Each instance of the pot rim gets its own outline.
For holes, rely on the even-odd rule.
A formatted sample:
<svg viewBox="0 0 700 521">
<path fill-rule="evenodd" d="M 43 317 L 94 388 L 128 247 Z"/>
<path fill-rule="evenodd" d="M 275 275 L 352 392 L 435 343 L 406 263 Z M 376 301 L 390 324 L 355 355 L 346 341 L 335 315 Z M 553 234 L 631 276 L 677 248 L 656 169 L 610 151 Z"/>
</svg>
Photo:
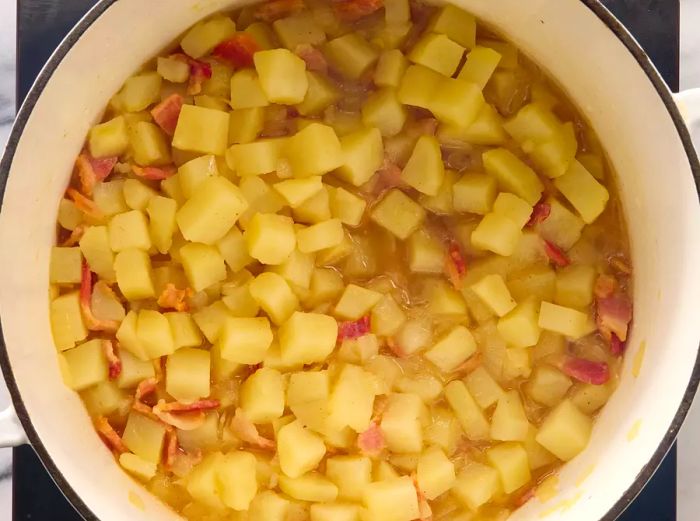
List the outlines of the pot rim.
<svg viewBox="0 0 700 521">
<path fill-rule="evenodd" d="M 0 211 L 4 199 L 6 184 L 17 147 L 32 111 L 58 66 L 80 38 L 90 27 L 116 0 L 99 0 L 71 30 L 61 42 L 41 70 L 17 113 L 0 165 Z M 688 158 L 700 201 L 700 162 L 687 127 L 668 87 L 644 50 L 621 22 L 598 0 L 581 0 L 613 33 L 633 56 L 657 92 L 673 121 Z M 11 366 L 0 322 L 0 366 L 16 412 L 32 447 L 55 483 L 71 504 L 86 521 L 100 521 L 82 499 L 55 463 L 35 429 L 19 391 Z M 621 497 L 599 521 L 615 521 L 643 489 L 671 448 L 693 401 L 700 379 L 700 345 L 692 374 L 682 400 L 662 441 L 630 486 Z"/>
</svg>

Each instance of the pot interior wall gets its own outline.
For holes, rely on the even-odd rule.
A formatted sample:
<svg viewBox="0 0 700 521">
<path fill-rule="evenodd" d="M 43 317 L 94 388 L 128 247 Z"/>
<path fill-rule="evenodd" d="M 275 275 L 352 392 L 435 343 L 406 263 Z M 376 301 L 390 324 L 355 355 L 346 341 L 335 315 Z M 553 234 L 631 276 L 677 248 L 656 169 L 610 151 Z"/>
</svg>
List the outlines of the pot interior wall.
<svg viewBox="0 0 700 521">
<path fill-rule="evenodd" d="M 562 471 L 558 495 L 545 503 L 534 500 L 514 516 L 515 520 L 537 519 L 543 514 L 566 511 L 567 519 L 585 521 L 602 517 L 630 486 L 663 439 L 680 404 L 694 367 L 700 330 L 694 311 L 700 283 L 696 268 L 700 264 L 698 199 L 687 157 L 668 112 L 645 73 L 609 29 L 580 0 L 501 0 L 494 2 L 459 0 L 455 3 L 470 10 L 511 38 L 515 43 L 554 76 L 592 122 L 619 173 L 623 202 L 632 240 L 635 269 L 635 323 L 620 388 L 600 417 L 589 448 Z M 0 318 L 13 373 L 39 439 L 69 482 L 99 519 L 167 519 L 173 516 L 124 474 L 93 432 L 88 417 L 76 395 L 63 386 L 57 365 L 48 322 L 47 288 L 49 252 L 54 238 L 56 208 L 86 133 L 124 79 L 196 20 L 235 3 L 228 0 L 119 0 L 86 30 L 57 68 L 26 123 L 24 135 L 17 146 L 0 217 L 0 266 L 6 279 L 0 289 Z"/>
</svg>

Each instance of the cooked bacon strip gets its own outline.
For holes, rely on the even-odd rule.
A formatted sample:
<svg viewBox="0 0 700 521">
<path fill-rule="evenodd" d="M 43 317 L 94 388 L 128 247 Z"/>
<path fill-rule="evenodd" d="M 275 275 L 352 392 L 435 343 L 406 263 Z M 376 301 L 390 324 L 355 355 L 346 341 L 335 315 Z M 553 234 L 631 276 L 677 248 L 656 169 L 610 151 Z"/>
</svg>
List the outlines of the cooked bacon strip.
<svg viewBox="0 0 700 521">
<path fill-rule="evenodd" d="M 175 166 L 156 167 L 150 166 L 144 167 L 140 167 L 136 165 L 132 165 L 132 170 L 135 175 L 146 180 L 153 180 L 158 181 L 166 179 L 175 174 L 177 170 Z"/>
<path fill-rule="evenodd" d="M 387 346 L 394 355 L 399 358 L 404 358 L 407 356 L 401 347 L 396 342 L 391 336 L 386 339 Z"/>
<path fill-rule="evenodd" d="M 378 424 L 373 420 L 368 428 L 368 429 L 358 435 L 357 445 L 361 452 L 366 455 L 371 457 L 375 457 L 379 456 L 386 446 L 386 441 L 382 432 Z"/>
<path fill-rule="evenodd" d="M 338 327 L 338 341 L 341 342 L 346 339 L 353 339 L 358 338 L 367 334 L 370 332 L 370 316 L 366 315 L 355 321 L 348 321 L 340 323 Z"/>
<path fill-rule="evenodd" d="M 143 398 L 150 395 L 156 391 L 158 382 L 156 378 L 149 378 L 141 381 L 138 385 L 135 392 L 134 400 L 137 402 L 142 402 Z"/>
<path fill-rule="evenodd" d="M 615 356 L 622 356 L 624 353 L 626 347 L 626 343 L 620 340 L 615 333 L 611 333 L 610 344 L 610 352 Z"/>
<path fill-rule="evenodd" d="M 383 7 L 383 0 L 338 0 L 333 3 L 334 10 L 340 19 L 346 22 L 354 22 L 375 12 Z"/>
<path fill-rule="evenodd" d="M 242 441 L 249 444 L 264 450 L 275 450 L 275 442 L 263 437 L 259 434 L 255 424 L 248 419 L 242 409 L 237 408 L 234 417 L 230 423 L 230 428 L 235 435 Z"/>
<path fill-rule="evenodd" d="M 70 247 L 74 246 L 79 243 L 80 240 L 84 234 L 87 228 L 85 225 L 77 225 L 71 233 L 69 237 L 64 241 L 60 245 L 64 247 Z"/>
<path fill-rule="evenodd" d="M 617 282 L 615 278 L 609 275 L 602 274 L 598 276 L 598 277 L 594 286 L 594 293 L 597 298 L 606 298 L 611 296 L 615 291 L 617 287 Z"/>
<path fill-rule="evenodd" d="M 569 356 L 564 361 L 562 365 L 562 371 L 567 375 L 579 381 L 590 384 L 597 385 L 605 384 L 610 378 L 610 373 L 608 364 L 604 362 L 597 362 L 585 359 Z"/>
<path fill-rule="evenodd" d="M 159 410 L 176 414 L 180 414 L 201 411 L 213 410 L 220 407 L 220 401 L 215 399 L 203 399 L 191 403 L 173 402 L 166 402 L 162 399 L 158 404 Z"/>
<path fill-rule="evenodd" d="M 181 110 L 184 103 L 184 99 L 179 93 L 173 93 L 154 107 L 151 111 L 151 114 L 154 120 L 167 135 L 172 136 L 174 135 Z"/>
<path fill-rule="evenodd" d="M 460 248 L 457 242 L 451 239 L 448 246 L 444 267 L 446 275 L 455 289 L 461 290 L 467 270 L 466 262 L 463 256 Z"/>
<path fill-rule="evenodd" d="M 566 254 L 557 246 L 549 241 L 545 240 L 544 242 L 545 246 L 544 245 L 545 252 L 548 257 L 552 263 L 559 267 L 565 267 L 569 265 L 570 261 Z"/>
<path fill-rule="evenodd" d="M 122 363 L 119 357 L 115 351 L 112 341 L 107 339 L 102 339 L 102 345 L 103 349 L 108 362 L 109 372 L 108 370 L 109 379 L 112 380 L 118 378 L 121 373 L 122 369 Z"/>
<path fill-rule="evenodd" d="M 111 451 L 117 454 L 128 452 L 127 448 L 124 444 L 121 437 L 119 435 L 114 429 L 106 418 L 102 416 L 98 416 L 95 420 L 95 428 Z"/>
<path fill-rule="evenodd" d="M 173 465 L 177 456 L 179 447 L 178 442 L 177 431 L 171 428 L 167 430 L 165 435 L 164 454 L 164 464 L 166 468 L 170 469 Z"/>
<path fill-rule="evenodd" d="M 112 320 L 100 320 L 93 315 L 91 307 L 92 287 L 92 273 L 89 268 L 87 261 L 83 258 L 81 269 L 81 285 L 79 294 L 81 311 L 87 328 L 92 331 L 97 331 L 116 332 L 119 327 L 119 323 Z"/>
<path fill-rule="evenodd" d="M 222 42 L 215 47 L 212 53 L 215 56 L 231 64 L 236 68 L 253 67 L 253 56 L 255 52 L 261 50 L 260 46 L 250 34 L 243 32 L 238 32 L 232 37 Z"/>
<path fill-rule="evenodd" d="M 73 188 L 67 188 L 66 194 L 74 203 L 78 209 L 86 215 L 96 220 L 100 220 L 104 218 L 104 216 L 93 201 L 82 194 Z"/>
<path fill-rule="evenodd" d="M 548 203 L 542 201 L 537 203 L 534 207 L 529 220 L 526 225 L 528 227 L 532 227 L 546 220 L 549 216 L 551 212 L 551 205 Z"/>
<path fill-rule="evenodd" d="M 432 521 L 432 510 L 428 501 L 426 497 L 418 484 L 417 475 L 415 471 L 411 473 L 411 477 L 417 496 L 419 511 L 419 521 Z"/>
<path fill-rule="evenodd" d="M 276 20 L 298 12 L 304 8 L 304 4 L 303 0 L 271 0 L 258 6 L 254 12 L 254 16 L 256 19 L 268 22 L 272 22 Z"/>
<path fill-rule="evenodd" d="M 632 304 L 627 295 L 621 294 L 615 294 L 608 297 L 598 298 L 596 301 L 597 322 L 599 330 L 604 337 L 609 340 L 612 334 L 616 335 L 620 341 L 624 342 L 627 340 L 628 326 L 632 318 Z"/>
<path fill-rule="evenodd" d="M 194 409 L 190 411 L 184 410 L 178 412 L 166 410 L 168 405 L 164 400 L 160 400 L 152 409 L 152 413 L 163 423 L 181 430 L 190 431 L 198 428 L 205 422 L 205 415 L 203 411 L 199 409 Z"/>
<path fill-rule="evenodd" d="M 199 60 L 189 59 L 190 71 L 190 75 L 187 93 L 190 95 L 196 95 L 201 93 L 203 83 L 212 77 L 212 68 L 210 64 Z"/>
<path fill-rule="evenodd" d="M 322 52 L 310 44 L 299 44 L 295 49 L 295 54 L 304 60 L 306 64 L 307 70 L 319 72 L 325 75 L 328 71 L 328 63 Z"/>
<path fill-rule="evenodd" d="M 180 312 L 185 311 L 189 311 L 189 306 L 187 299 L 193 295 L 193 291 L 189 288 L 182 290 L 177 289 L 175 285 L 171 283 L 167 283 L 166 286 L 157 300 L 158 305 L 162 308 L 170 308 Z"/>
<path fill-rule="evenodd" d="M 92 157 L 89 153 L 83 152 L 78 157 L 75 164 L 81 186 L 82 193 L 86 196 L 92 196 L 94 187 L 97 183 L 102 181 L 109 176 L 118 160 L 117 156 L 97 159 Z"/>
</svg>

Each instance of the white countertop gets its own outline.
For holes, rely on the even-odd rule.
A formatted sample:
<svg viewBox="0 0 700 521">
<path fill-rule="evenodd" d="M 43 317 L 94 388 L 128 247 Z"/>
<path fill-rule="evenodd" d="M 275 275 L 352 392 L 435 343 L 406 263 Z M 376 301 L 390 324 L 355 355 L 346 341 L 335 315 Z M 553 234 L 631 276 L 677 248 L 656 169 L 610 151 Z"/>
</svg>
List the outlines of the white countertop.
<svg viewBox="0 0 700 521">
<path fill-rule="evenodd" d="M 700 452 L 697 447 L 700 436 L 700 406 L 697 399 L 679 438 L 678 479 L 678 521 L 691 521 L 697 519 L 700 508 L 700 463 Z M 4 146 L 14 114 L 15 30 L 15 2 L 11 0 L 0 0 L 0 149 Z M 681 32 L 682 49 L 681 58 L 681 88 L 700 87 L 700 33 L 697 29 L 700 24 L 700 0 L 681 0 L 682 13 Z M 0 449 L 0 521 L 9 521 L 11 517 L 11 451 L 7 449 Z M 9 404 L 9 399 L 5 387 L 0 382 L 0 411 Z"/>
</svg>

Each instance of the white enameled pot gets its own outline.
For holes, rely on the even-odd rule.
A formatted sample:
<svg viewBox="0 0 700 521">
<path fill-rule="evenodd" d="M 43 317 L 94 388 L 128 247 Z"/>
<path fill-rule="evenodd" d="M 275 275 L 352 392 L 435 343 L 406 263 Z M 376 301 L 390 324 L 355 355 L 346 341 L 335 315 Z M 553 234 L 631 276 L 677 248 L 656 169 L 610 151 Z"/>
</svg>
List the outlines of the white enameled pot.
<svg viewBox="0 0 700 521">
<path fill-rule="evenodd" d="M 588 449 L 561 470 L 557 495 L 546 502 L 534 499 L 512 517 L 516 520 L 535 520 L 545 516 L 573 521 L 613 520 L 639 492 L 673 442 L 697 387 L 699 374 L 697 359 L 700 340 L 700 208 L 697 189 L 700 167 L 687 130 L 669 91 L 639 46 L 597 0 L 453 0 L 500 31 L 555 78 L 589 120 L 602 141 L 618 173 L 623 207 L 629 228 L 635 272 L 634 325 L 619 389 L 599 417 Z M 178 518 L 123 472 L 95 433 L 81 401 L 61 380 L 49 327 L 47 286 L 50 248 L 54 240 L 57 206 L 87 132 L 124 79 L 194 22 L 216 11 L 241 5 L 231 0 L 102 0 L 74 29 L 45 66 L 19 114 L 0 168 L 0 188 L 5 187 L 0 216 L 0 314 L 4 344 L 0 350 L 0 360 L 22 428 L 55 480 L 85 519 L 147 521 Z M 12 413 L 0 414 L 0 444 L 20 442 L 22 431 Z M 699 119 L 700 97 L 696 92 L 685 95 L 685 115 Z"/>
</svg>

